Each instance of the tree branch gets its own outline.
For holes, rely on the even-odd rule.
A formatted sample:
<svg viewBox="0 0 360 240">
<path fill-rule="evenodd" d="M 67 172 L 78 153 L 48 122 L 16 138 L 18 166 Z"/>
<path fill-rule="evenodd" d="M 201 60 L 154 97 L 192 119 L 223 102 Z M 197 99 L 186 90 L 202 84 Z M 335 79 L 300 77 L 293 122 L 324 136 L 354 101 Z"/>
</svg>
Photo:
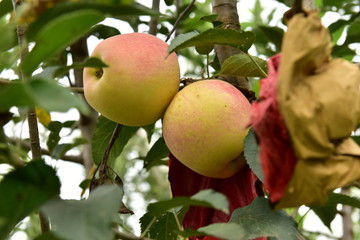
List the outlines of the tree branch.
<svg viewBox="0 0 360 240">
<path fill-rule="evenodd" d="M 223 23 L 223 28 L 227 28 L 232 29 L 238 31 L 240 30 L 240 26 L 239 17 L 237 11 L 237 0 L 212 0 L 213 9 L 213 13 L 219 15 L 217 20 Z M 243 53 L 239 49 L 227 46 L 215 45 L 214 48 L 221 66 L 225 60 L 233 55 Z M 234 77 L 226 76 L 222 76 L 221 78 L 226 81 L 236 86 L 241 89 L 249 89 L 250 87 L 247 78 Z"/>
<path fill-rule="evenodd" d="M 157 29 L 158 23 L 158 19 L 159 19 L 157 15 L 152 15 L 149 24 L 149 34 L 154 35 L 156 35 L 158 31 L 158 27 Z M 159 12 L 157 11 L 159 11 L 160 1 L 161 0 L 153 0 L 152 5 L 152 10 Z"/>
</svg>

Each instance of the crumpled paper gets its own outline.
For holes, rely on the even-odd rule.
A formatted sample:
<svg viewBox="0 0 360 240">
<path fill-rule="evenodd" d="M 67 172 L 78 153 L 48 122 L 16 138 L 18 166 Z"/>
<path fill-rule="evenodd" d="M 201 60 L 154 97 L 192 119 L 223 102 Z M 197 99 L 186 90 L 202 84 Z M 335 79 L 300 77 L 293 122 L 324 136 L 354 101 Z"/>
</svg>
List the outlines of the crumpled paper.
<svg viewBox="0 0 360 240">
<path fill-rule="evenodd" d="M 293 174 L 282 196 L 276 203 L 276 208 L 295 207 L 302 205 L 319 205 L 325 203 L 330 192 L 338 188 L 360 179 L 360 147 L 351 139 L 350 135 L 360 121 L 360 70 L 356 65 L 341 59 L 331 59 L 331 53 L 332 47 L 328 30 L 322 26 L 317 11 L 310 11 L 307 15 L 297 14 L 289 21 L 288 28 L 283 40 L 281 61 L 279 69 L 279 79 L 277 83 L 277 98 L 281 115 L 284 120 L 297 160 Z M 274 174 L 273 178 L 280 177 Z"/>
</svg>

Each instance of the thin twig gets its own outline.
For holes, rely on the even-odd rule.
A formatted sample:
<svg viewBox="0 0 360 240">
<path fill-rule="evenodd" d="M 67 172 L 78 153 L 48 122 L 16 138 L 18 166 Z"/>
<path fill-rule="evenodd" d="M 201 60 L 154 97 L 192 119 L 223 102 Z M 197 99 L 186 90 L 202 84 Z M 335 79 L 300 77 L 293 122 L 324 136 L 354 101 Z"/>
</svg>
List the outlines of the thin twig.
<svg viewBox="0 0 360 240">
<path fill-rule="evenodd" d="M 60 160 L 81 164 L 83 164 L 83 160 L 82 157 L 75 155 L 63 155 Z M 31 150 L 30 143 L 26 141 L 20 141 L 17 139 L 12 138 L 8 138 L 8 141 L 14 145 L 20 144 L 20 147 L 25 150 Z M 41 149 L 41 154 L 44 155 L 51 156 L 51 152 L 49 150 L 42 148 Z"/>
<path fill-rule="evenodd" d="M 113 132 L 108 144 L 106 148 L 102 159 L 100 163 L 99 168 L 100 174 L 102 170 L 103 171 L 104 171 L 107 165 L 108 158 L 112 147 L 114 144 L 123 126 L 124 125 L 118 124 L 116 124 L 116 125 Z"/>
<path fill-rule="evenodd" d="M 178 25 L 182 19 L 188 12 L 193 6 L 194 5 L 196 0 L 193 0 L 185 9 L 179 16 L 174 24 L 172 29 L 168 35 L 167 36 L 165 40 L 166 43 L 170 38 L 171 36 L 175 31 Z"/>
<path fill-rule="evenodd" d="M 90 185 L 90 191 L 101 185 L 105 184 L 110 180 L 107 174 L 108 165 L 108 159 L 111 149 L 115 142 L 123 126 L 124 125 L 118 124 L 116 124 L 111 137 L 103 155 L 102 159 L 95 173 L 92 178 Z M 99 178 L 95 177 L 97 172 L 99 172 Z"/>
</svg>

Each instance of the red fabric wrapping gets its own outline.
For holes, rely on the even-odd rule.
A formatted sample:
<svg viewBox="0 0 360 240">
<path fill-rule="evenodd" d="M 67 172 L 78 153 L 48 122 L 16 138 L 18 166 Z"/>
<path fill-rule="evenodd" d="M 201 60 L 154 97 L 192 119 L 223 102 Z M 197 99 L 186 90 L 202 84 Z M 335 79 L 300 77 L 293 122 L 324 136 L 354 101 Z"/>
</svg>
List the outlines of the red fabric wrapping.
<svg viewBox="0 0 360 240">
<path fill-rule="evenodd" d="M 184 228 L 198 229 L 200 227 L 219 222 L 228 222 L 229 219 L 233 210 L 237 208 L 245 206 L 251 203 L 258 195 L 255 184 L 256 184 L 257 178 L 248 166 L 243 167 L 239 172 L 230 178 L 222 179 L 211 178 L 203 176 L 195 172 L 188 168 L 180 162 L 171 154 L 169 156 L 169 179 L 173 196 L 191 196 L 204 189 L 212 189 L 223 194 L 228 197 L 230 208 L 230 214 L 228 215 L 220 211 L 209 208 L 201 207 L 191 207 L 184 217 L 183 222 Z M 219 238 L 204 237 L 194 237 L 189 240 L 210 240 L 214 240 Z M 264 240 L 265 238 L 258 238 Z"/>
<path fill-rule="evenodd" d="M 280 63 L 281 57 L 280 53 L 270 58 L 268 62 L 269 73 L 267 78 L 261 80 L 261 86 L 258 100 L 252 104 L 252 124 L 255 132 L 259 140 L 260 154 L 260 159 L 264 175 L 264 189 L 269 192 L 271 202 L 277 202 L 281 199 L 289 181 L 293 174 L 297 160 L 291 144 L 291 140 L 288 134 L 285 123 L 280 113 L 277 95 L 278 70 Z"/>
</svg>

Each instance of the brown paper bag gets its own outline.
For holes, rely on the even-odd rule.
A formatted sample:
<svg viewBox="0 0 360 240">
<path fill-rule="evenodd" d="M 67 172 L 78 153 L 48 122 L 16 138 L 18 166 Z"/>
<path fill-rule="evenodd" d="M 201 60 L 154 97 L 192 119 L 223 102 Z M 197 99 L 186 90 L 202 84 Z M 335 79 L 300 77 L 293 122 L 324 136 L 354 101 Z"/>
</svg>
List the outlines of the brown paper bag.
<svg viewBox="0 0 360 240">
<path fill-rule="evenodd" d="M 349 137 L 360 121 L 360 70 L 356 65 L 341 59 L 331 59 L 331 47 L 330 36 L 326 28 L 322 26 L 317 11 L 311 11 L 306 17 L 302 14 L 297 14 L 290 20 L 287 31 L 283 40 L 282 57 L 279 71 L 278 92 L 278 98 L 281 114 L 285 121 L 292 143 L 293 148 L 298 159 L 294 174 L 288 185 L 282 200 L 275 206 L 278 208 L 299 206 L 303 204 L 311 205 L 325 203 L 329 192 L 346 185 L 360 178 L 360 147 Z"/>
</svg>

